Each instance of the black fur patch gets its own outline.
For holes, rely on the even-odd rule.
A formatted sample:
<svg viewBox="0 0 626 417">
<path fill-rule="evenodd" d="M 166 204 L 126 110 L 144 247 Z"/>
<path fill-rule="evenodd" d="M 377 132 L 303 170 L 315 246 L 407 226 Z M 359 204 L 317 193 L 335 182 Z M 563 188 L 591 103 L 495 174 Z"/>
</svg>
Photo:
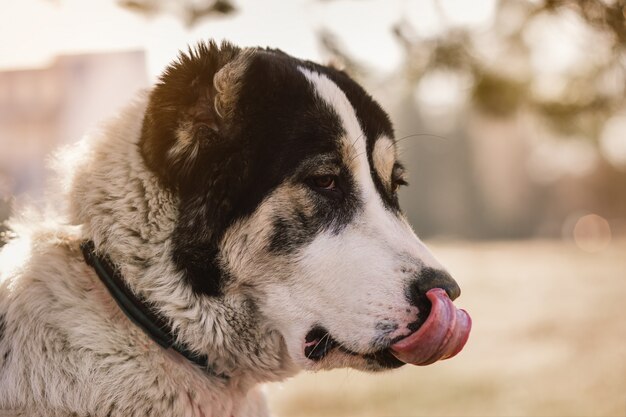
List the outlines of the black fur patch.
<svg viewBox="0 0 626 417">
<path fill-rule="evenodd" d="M 354 192 L 354 180 L 340 160 L 342 125 L 333 109 L 320 99 L 298 67 L 302 67 L 325 74 L 343 90 L 354 107 L 365 134 L 370 152 L 377 137 L 383 133 L 393 138 L 393 131 L 386 115 L 367 93 L 344 73 L 306 61 L 295 59 L 277 50 L 259 49 L 252 55 L 241 78 L 233 116 L 224 121 L 213 113 L 212 98 L 215 94 L 213 78 L 216 72 L 241 52 L 229 44 L 218 47 L 213 43 L 199 45 L 167 69 L 151 96 L 142 131 L 142 151 L 148 167 L 155 171 L 165 186 L 175 191 L 180 197 L 179 220 L 174 233 L 174 262 L 185 275 L 196 292 L 216 296 L 221 295 L 225 274 L 219 262 L 219 243 L 225 232 L 235 221 L 253 213 L 265 196 L 288 179 L 306 185 L 311 172 L 300 169 L 309 161 L 321 155 L 335 157 L 340 171 L 339 184 L 342 194 L 339 198 L 331 198 L 309 190 L 314 206 L 313 214 L 307 214 L 296 207 L 274 220 L 275 231 L 269 249 L 281 253 L 289 252 L 307 242 L 321 230 L 329 228 L 338 233 L 352 218 L 361 204 Z M 193 140 L 199 143 L 193 159 L 182 162 L 168 160 L 168 153 L 177 140 L 176 133 L 183 123 L 193 126 Z M 388 206 L 397 208 L 397 200 L 383 186 L 377 175 L 372 173 L 376 186 Z"/>
</svg>

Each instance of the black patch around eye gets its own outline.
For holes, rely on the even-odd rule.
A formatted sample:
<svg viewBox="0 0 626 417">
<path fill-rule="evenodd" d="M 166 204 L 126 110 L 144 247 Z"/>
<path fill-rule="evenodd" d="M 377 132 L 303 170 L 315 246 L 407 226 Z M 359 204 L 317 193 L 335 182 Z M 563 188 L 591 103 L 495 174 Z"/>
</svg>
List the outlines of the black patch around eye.
<svg viewBox="0 0 626 417">
<path fill-rule="evenodd" d="M 315 198 L 315 206 L 314 215 L 320 223 L 321 230 L 330 230 L 336 234 L 343 230 L 347 224 L 351 222 L 359 209 L 363 205 L 360 197 L 357 192 L 356 184 L 350 172 L 347 167 L 343 166 L 336 178 L 336 186 L 338 190 L 333 198 L 329 198 L 321 195 Z"/>
<path fill-rule="evenodd" d="M 341 190 L 341 195 L 330 197 L 318 191 L 304 189 L 313 205 L 313 210 L 307 215 L 304 211 L 294 210 L 280 217 L 276 217 L 273 222 L 273 231 L 270 241 L 269 251 L 278 254 L 289 254 L 294 252 L 311 241 L 321 232 L 328 230 L 335 234 L 340 233 L 354 218 L 363 203 L 357 193 L 355 183 L 351 177 L 347 168 L 343 167 L 340 171 L 340 175 L 336 176 L 337 188 Z"/>
</svg>

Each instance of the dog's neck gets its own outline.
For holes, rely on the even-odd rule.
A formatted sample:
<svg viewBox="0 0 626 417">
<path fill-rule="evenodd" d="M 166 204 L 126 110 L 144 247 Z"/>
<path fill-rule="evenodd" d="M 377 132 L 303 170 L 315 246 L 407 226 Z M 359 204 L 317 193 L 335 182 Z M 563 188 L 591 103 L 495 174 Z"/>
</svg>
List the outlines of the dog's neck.
<svg viewBox="0 0 626 417">
<path fill-rule="evenodd" d="M 98 252 L 106 254 L 118 269 L 131 290 L 145 299 L 168 320 L 178 339 L 192 350 L 205 353 L 211 358 L 214 371 L 218 374 L 228 374 L 237 385 L 253 385 L 254 383 L 282 379 L 294 373 L 281 337 L 270 329 L 250 330 L 258 320 L 255 308 L 237 294 L 216 298 L 196 295 L 171 260 L 171 237 L 178 216 L 177 199 L 175 195 L 161 186 L 155 175 L 146 168 L 138 144 L 147 99 L 143 97 L 122 112 L 120 117 L 85 139 L 83 148 L 87 147 L 88 157 L 81 156 L 81 165 L 75 167 L 70 188 L 70 222 L 82 226 L 83 239 L 93 241 Z"/>
<path fill-rule="evenodd" d="M 159 314 L 154 312 L 150 305 L 141 297 L 134 294 L 119 271 L 106 255 L 98 254 L 92 241 L 83 241 L 80 246 L 86 263 L 93 268 L 95 272 L 125 315 L 141 329 L 151 339 L 164 349 L 172 350 L 174 354 L 181 355 L 210 375 L 221 379 L 228 380 L 230 376 L 223 374 L 218 374 L 212 370 L 211 358 L 204 354 L 198 354 L 189 350 L 186 346 L 177 341 L 176 334 L 171 328 L 167 320 Z"/>
</svg>

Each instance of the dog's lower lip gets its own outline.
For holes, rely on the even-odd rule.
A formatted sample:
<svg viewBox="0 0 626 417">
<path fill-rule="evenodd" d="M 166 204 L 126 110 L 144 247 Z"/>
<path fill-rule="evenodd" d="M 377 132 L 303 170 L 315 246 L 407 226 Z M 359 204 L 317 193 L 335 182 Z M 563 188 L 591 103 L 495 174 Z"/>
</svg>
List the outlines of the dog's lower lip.
<svg viewBox="0 0 626 417">
<path fill-rule="evenodd" d="M 379 364 L 382 368 L 393 369 L 405 364 L 395 357 L 389 348 L 383 349 L 370 353 L 360 353 L 350 350 L 330 336 L 330 333 L 322 327 L 316 326 L 308 332 L 305 338 L 304 353 L 306 358 L 315 362 L 318 362 L 327 356 L 332 351 L 336 349 L 343 353 L 348 355 L 360 357 L 367 360 L 371 360 Z"/>
</svg>

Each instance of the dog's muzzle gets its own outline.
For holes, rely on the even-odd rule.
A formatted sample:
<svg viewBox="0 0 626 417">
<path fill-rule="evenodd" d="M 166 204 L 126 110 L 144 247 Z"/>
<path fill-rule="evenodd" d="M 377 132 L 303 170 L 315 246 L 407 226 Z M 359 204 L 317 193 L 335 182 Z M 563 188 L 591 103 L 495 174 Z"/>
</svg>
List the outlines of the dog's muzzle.
<svg viewBox="0 0 626 417">
<path fill-rule="evenodd" d="M 450 288 L 432 288 L 425 292 L 425 297 L 419 300 L 420 310 L 425 318 L 414 324 L 414 332 L 398 341 L 396 341 L 387 348 L 373 354 L 361 355 L 366 357 L 370 356 L 386 367 L 396 367 L 404 363 L 422 366 L 428 365 L 440 360 L 449 359 L 460 352 L 468 340 L 472 323 L 469 314 L 464 310 L 456 308 L 448 294 L 449 290 L 455 298 L 460 292 L 456 283 Z M 307 333 L 304 346 L 304 353 L 307 358 L 314 361 L 318 361 L 324 358 L 331 350 L 338 348 L 347 354 L 360 355 L 347 349 L 334 339 L 324 327 L 316 326 Z"/>
</svg>

